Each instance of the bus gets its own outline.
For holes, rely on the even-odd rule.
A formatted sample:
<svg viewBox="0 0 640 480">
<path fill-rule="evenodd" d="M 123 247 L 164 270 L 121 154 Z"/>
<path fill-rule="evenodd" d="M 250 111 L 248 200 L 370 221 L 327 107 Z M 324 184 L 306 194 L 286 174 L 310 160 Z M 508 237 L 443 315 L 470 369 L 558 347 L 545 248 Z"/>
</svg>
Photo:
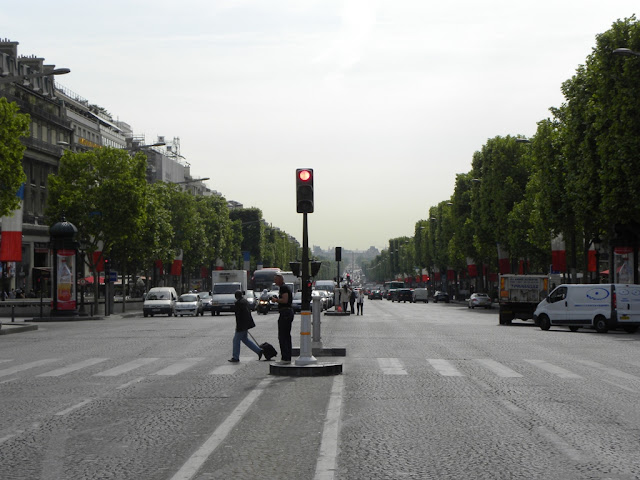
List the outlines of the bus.
<svg viewBox="0 0 640 480">
<path fill-rule="evenodd" d="M 252 283 L 253 289 L 256 295 L 259 295 L 264 289 L 271 290 L 274 280 L 275 275 L 281 272 L 280 268 L 263 268 L 254 272 L 252 279 Z"/>
<path fill-rule="evenodd" d="M 389 290 L 394 290 L 406 287 L 403 281 L 388 281 L 384 283 L 383 296 L 384 298 L 389 299 L 388 294 Z"/>
</svg>

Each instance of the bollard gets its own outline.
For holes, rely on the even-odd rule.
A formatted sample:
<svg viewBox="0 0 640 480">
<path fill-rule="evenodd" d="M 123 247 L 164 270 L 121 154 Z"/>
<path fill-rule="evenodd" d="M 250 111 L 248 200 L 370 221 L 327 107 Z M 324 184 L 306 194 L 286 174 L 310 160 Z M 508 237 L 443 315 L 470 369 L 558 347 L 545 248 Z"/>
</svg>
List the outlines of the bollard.
<svg viewBox="0 0 640 480">
<path fill-rule="evenodd" d="M 15 320 L 15 304 L 12 304 L 11 307 L 11 322 L 13 323 Z"/>
<path fill-rule="evenodd" d="M 321 299 L 318 297 L 313 297 L 313 306 L 312 310 L 313 316 L 313 322 L 312 349 L 318 349 L 322 350 L 321 331 L 321 314 L 322 308 Z"/>
<path fill-rule="evenodd" d="M 300 342 L 300 357 L 295 362 L 296 365 L 307 365 L 316 364 L 317 362 L 316 358 L 312 356 L 311 339 L 311 311 L 301 311 Z"/>
</svg>

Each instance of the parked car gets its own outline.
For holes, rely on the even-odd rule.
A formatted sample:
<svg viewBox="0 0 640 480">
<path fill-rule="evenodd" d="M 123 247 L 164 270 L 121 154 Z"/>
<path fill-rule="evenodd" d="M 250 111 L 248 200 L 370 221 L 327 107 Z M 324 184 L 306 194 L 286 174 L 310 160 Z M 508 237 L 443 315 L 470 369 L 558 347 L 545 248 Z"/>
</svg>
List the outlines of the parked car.
<svg viewBox="0 0 640 480">
<path fill-rule="evenodd" d="M 198 296 L 199 295 L 203 305 L 203 310 L 206 312 L 210 312 L 212 308 L 212 297 L 210 293 L 208 292 L 198 292 Z"/>
<path fill-rule="evenodd" d="M 397 289 L 395 293 L 395 298 L 391 300 L 393 300 L 406 303 L 408 301 L 413 304 L 414 300 L 413 295 L 413 291 L 409 288 L 400 288 L 402 289 Z"/>
<path fill-rule="evenodd" d="M 491 297 L 485 293 L 472 293 L 469 299 L 467 307 L 471 308 L 482 307 L 487 308 L 491 308 Z"/>
<path fill-rule="evenodd" d="M 492 301 L 488 294 L 484 293 L 473 293 L 468 300 L 468 308 L 482 307 L 487 308 L 491 308 L 492 304 Z"/>
<path fill-rule="evenodd" d="M 436 291 L 434 295 L 434 302 L 437 303 L 440 301 L 447 303 L 451 302 L 450 301 L 448 293 L 443 291 Z"/>
<path fill-rule="evenodd" d="M 397 289 L 389 289 L 386 294 L 386 299 L 388 300 L 392 300 L 392 302 L 395 297 L 394 296 L 395 294 Z"/>
<path fill-rule="evenodd" d="M 201 317 L 204 313 L 203 305 L 199 295 L 196 293 L 188 293 L 186 294 L 182 294 L 178 299 L 175 304 L 175 313 L 180 316 L 187 315 L 191 315 L 196 316 L 200 313 Z"/>
</svg>

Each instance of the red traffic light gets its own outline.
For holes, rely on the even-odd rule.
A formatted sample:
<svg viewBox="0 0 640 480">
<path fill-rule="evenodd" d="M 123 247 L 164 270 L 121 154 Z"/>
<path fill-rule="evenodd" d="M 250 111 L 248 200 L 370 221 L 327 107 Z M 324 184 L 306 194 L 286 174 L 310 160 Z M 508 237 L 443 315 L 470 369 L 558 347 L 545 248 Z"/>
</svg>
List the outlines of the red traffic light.
<svg viewBox="0 0 640 480">
<path fill-rule="evenodd" d="M 305 169 L 301 169 L 299 170 L 298 171 L 298 175 L 299 179 L 303 182 L 308 182 L 312 177 L 312 171 Z"/>
</svg>

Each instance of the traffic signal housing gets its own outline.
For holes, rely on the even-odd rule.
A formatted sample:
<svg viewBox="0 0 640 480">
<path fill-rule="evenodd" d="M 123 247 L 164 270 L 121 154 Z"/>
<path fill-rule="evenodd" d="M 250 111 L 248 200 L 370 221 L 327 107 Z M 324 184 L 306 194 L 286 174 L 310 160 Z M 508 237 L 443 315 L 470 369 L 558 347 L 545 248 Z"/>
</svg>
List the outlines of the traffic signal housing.
<svg viewBox="0 0 640 480">
<path fill-rule="evenodd" d="M 313 184 L 314 180 L 313 169 L 305 168 L 296 169 L 296 197 L 297 213 L 312 213 L 314 210 L 314 197 Z"/>
</svg>

